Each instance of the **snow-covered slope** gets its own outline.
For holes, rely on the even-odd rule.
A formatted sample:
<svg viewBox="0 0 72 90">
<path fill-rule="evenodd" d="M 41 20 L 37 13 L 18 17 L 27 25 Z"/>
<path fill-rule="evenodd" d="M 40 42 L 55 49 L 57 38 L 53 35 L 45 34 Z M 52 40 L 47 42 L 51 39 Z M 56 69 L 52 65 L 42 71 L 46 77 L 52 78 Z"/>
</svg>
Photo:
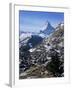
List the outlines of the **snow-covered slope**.
<svg viewBox="0 0 72 90">
<path fill-rule="evenodd" d="M 20 41 L 21 41 L 28 37 L 31 37 L 32 33 L 22 33 L 20 36 Z"/>
<path fill-rule="evenodd" d="M 28 40 L 30 39 L 32 34 L 30 33 L 28 33 L 22 32 L 19 37 L 19 47 L 27 45 Z"/>
<path fill-rule="evenodd" d="M 50 22 L 47 21 L 40 31 L 40 34 L 44 34 L 45 36 L 51 34 L 53 32 L 54 32 L 55 29 L 54 28 L 50 23 Z"/>
<path fill-rule="evenodd" d="M 64 23 L 59 23 L 57 27 L 56 26 L 56 30 L 63 29 L 64 27 Z"/>
</svg>

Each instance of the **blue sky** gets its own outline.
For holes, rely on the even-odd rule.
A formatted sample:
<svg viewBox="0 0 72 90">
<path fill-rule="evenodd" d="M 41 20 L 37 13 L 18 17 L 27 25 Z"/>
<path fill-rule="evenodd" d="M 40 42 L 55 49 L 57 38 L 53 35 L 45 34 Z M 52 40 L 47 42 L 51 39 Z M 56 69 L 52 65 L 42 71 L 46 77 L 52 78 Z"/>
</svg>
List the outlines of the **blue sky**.
<svg viewBox="0 0 72 90">
<path fill-rule="evenodd" d="M 64 22 L 64 13 L 60 12 L 46 12 L 32 11 L 28 11 L 20 10 L 19 13 L 19 21 L 20 31 L 29 32 L 39 32 L 46 22 L 47 21 L 49 21 L 53 27 L 56 27 L 60 22 Z"/>
</svg>

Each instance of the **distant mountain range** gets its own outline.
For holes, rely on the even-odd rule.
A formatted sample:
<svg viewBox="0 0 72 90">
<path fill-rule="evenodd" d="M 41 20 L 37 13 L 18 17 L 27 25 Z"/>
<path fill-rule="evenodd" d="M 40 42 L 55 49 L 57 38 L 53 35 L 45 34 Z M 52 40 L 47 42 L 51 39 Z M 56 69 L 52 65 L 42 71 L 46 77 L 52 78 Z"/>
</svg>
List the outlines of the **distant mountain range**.
<svg viewBox="0 0 72 90">
<path fill-rule="evenodd" d="M 40 41 L 42 41 L 43 38 L 44 38 L 56 30 L 54 29 L 54 27 L 52 27 L 52 25 L 49 23 L 48 20 L 42 28 L 41 30 L 39 30 L 40 32 L 36 33 L 36 32 L 24 32 L 24 31 L 20 31 L 20 34 L 19 35 L 20 35 L 20 38 L 19 38 L 20 39 L 20 45 L 21 43 L 24 44 L 24 41 L 25 41 L 25 44 L 27 41 L 30 43 L 30 41 L 31 41 L 32 44 L 32 41 L 33 41 L 33 45 L 34 45 L 34 42 L 37 43 L 37 44 L 40 43 Z M 31 40 L 33 40 L 31 41 Z M 29 39 L 30 39 L 30 40 Z M 28 40 L 29 40 L 29 41 Z"/>
<path fill-rule="evenodd" d="M 38 30 L 41 31 L 37 33 L 35 32 L 28 32 L 20 31 L 20 36 L 23 34 L 27 34 L 30 35 L 28 34 L 32 35 L 30 34 L 35 35 L 39 35 L 43 34 L 44 35 L 48 35 L 52 33 L 55 29 L 54 28 L 50 23 L 50 22 L 47 21 L 43 26 L 41 29 L 42 30 Z"/>
<path fill-rule="evenodd" d="M 63 28 L 63 25 L 65 24 L 61 23 L 55 28 L 50 24 L 51 23 L 47 21 L 43 26 L 41 29 L 41 31 L 40 29 L 38 33 L 34 32 L 28 32 L 20 31 L 20 37 L 19 38 L 20 46 L 25 45 L 23 46 L 27 45 L 31 48 L 42 42 L 42 40 L 46 37 L 47 37 L 51 34 L 56 30 L 61 29 L 59 28 Z"/>
</svg>

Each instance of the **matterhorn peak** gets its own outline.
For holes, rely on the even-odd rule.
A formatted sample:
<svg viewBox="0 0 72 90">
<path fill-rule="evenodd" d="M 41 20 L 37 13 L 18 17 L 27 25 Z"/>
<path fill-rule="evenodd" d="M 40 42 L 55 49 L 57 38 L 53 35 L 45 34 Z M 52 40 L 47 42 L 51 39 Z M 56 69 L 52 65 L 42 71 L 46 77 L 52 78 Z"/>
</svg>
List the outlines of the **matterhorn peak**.
<svg viewBox="0 0 72 90">
<path fill-rule="evenodd" d="M 54 31 L 54 29 L 49 21 L 47 20 L 44 25 L 40 31 L 40 32 L 45 34 L 48 35 Z"/>
<path fill-rule="evenodd" d="M 47 19 L 46 24 L 47 25 L 51 25 L 49 21 Z"/>
<path fill-rule="evenodd" d="M 47 28 L 49 27 L 47 26 L 51 26 L 50 22 L 47 20 L 41 30 L 43 31 Z"/>
</svg>

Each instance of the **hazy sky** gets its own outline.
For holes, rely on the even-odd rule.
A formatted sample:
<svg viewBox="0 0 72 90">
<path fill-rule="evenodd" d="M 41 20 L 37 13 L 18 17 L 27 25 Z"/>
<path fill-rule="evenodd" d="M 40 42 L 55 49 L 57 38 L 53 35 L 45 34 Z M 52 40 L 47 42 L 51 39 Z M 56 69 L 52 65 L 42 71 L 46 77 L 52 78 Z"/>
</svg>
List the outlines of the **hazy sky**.
<svg viewBox="0 0 72 90">
<path fill-rule="evenodd" d="M 50 22 L 52 26 L 56 27 L 60 22 L 64 22 L 64 13 L 59 12 L 61 13 L 57 12 L 42 12 L 32 11 L 28 11 L 20 10 L 19 13 L 19 19 L 20 31 L 31 32 L 39 32 L 44 25 L 45 25 L 46 21 L 49 21 Z"/>
</svg>

